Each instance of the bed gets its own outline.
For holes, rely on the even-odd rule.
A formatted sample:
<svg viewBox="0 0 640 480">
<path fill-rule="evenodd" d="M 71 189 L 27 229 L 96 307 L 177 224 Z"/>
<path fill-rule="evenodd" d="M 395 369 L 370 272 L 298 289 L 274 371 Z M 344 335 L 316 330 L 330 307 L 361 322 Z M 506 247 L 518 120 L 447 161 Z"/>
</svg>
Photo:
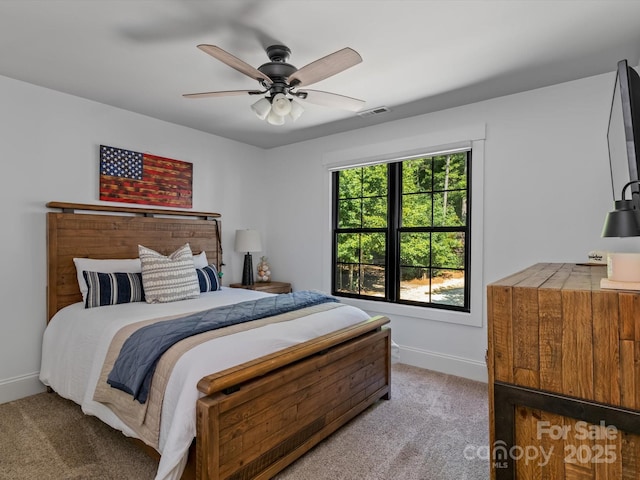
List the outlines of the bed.
<svg viewBox="0 0 640 480">
<path fill-rule="evenodd" d="M 44 339 L 41 380 L 60 395 L 81 405 L 84 412 L 95 416 L 130 437 L 159 460 L 157 480 L 198 479 L 204 480 L 270 478 L 374 403 L 390 397 L 391 341 L 387 317 L 368 317 L 363 311 L 341 303 L 333 308 L 306 311 L 300 318 L 273 317 L 274 322 L 204 341 L 187 351 L 167 370 L 166 388 L 160 399 L 159 427 L 156 445 L 95 397 L 104 377 L 104 362 L 115 336 L 131 324 L 152 318 L 184 315 L 207 308 L 273 296 L 252 290 L 226 288 L 201 294 L 198 298 L 163 304 L 134 303 L 85 309 L 73 258 L 128 259 L 137 257 L 139 243 L 166 255 L 188 243 L 193 252 L 204 252 L 208 262 L 220 268 L 222 259 L 218 213 L 49 202 L 47 217 L 48 273 L 47 299 L 49 320 Z"/>
</svg>

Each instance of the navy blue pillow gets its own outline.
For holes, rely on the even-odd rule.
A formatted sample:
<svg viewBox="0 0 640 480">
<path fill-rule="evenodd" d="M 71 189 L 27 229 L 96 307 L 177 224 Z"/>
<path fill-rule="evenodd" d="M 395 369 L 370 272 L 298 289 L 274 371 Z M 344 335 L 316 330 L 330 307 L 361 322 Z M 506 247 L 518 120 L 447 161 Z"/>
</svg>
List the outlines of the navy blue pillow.
<svg viewBox="0 0 640 480">
<path fill-rule="evenodd" d="M 197 274 L 200 287 L 200 292 L 216 291 L 220 289 L 219 279 L 217 270 L 214 264 L 211 264 L 203 268 L 196 268 L 196 272 Z"/>
<path fill-rule="evenodd" d="M 141 273 L 111 273 L 91 272 L 83 271 L 83 275 L 88 287 L 85 304 L 85 308 L 90 308 L 102 306 L 144 301 L 145 299 L 142 282 L 142 277 Z"/>
</svg>

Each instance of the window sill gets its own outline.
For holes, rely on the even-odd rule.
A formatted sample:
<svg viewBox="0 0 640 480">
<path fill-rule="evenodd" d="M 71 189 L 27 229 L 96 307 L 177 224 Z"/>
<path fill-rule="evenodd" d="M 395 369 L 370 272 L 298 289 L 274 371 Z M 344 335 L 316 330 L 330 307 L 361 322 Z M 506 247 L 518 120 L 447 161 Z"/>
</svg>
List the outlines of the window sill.
<svg viewBox="0 0 640 480">
<path fill-rule="evenodd" d="M 342 303 L 354 306 L 368 312 L 373 312 L 380 314 L 394 316 L 402 316 L 449 323 L 477 327 L 482 327 L 482 315 L 473 315 L 472 313 L 447 310 L 442 309 L 390 303 L 378 301 L 366 300 L 343 297 L 338 297 Z M 475 311 L 472 304 L 472 312 Z"/>
</svg>

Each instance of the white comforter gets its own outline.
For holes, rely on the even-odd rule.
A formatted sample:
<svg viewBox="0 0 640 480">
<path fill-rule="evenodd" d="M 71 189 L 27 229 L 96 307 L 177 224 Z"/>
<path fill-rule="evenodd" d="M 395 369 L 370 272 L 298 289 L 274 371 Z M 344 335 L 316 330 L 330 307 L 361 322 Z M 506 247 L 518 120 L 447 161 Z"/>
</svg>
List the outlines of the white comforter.
<svg viewBox="0 0 640 480">
<path fill-rule="evenodd" d="M 53 388 L 58 394 L 79 404 L 85 414 L 94 415 L 112 427 L 121 431 L 126 435 L 135 437 L 134 433 L 105 406 L 92 400 L 103 362 L 112 338 L 120 328 L 128 324 L 146 319 L 191 312 L 270 295 L 264 293 L 242 289 L 224 288 L 220 291 L 203 294 L 196 299 L 164 304 L 147 304 L 142 302 L 86 309 L 79 303 L 64 308 L 53 317 L 44 334 L 40 379 L 44 384 Z M 189 447 L 196 433 L 195 418 L 196 401 L 201 395 L 195 385 L 204 376 L 356 323 L 369 317 L 366 313 L 354 307 L 345 305 L 339 308 L 218 338 L 202 344 L 188 352 L 177 362 L 169 380 L 163 402 L 159 446 L 162 455 L 155 480 L 178 480 L 185 466 Z"/>
</svg>

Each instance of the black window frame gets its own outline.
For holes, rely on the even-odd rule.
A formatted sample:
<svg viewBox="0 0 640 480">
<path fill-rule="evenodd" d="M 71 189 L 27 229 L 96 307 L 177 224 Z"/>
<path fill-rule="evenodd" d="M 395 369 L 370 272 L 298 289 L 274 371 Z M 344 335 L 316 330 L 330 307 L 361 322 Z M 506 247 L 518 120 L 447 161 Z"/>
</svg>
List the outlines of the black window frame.
<svg viewBox="0 0 640 480">
<path fill-rule="evenodd" d="M 407 305 L 469 313 L 471 309 L 471 262 L 472 174 L 472 149 L 419 155 L 387 162 L 387 228 L 338 228 L 339 182 L 339 170 L 333 171 L 331 176 L 332 184 L 332 252 L 331 289 L 334 296 L 403 305 Z M 402 166 L 403 162 L 420 158 L 432 158 L 451 153 L 466 153 L 466 221 L 464 226 L 401 227 L 402 205 Z M 441 303 L 413 301 L 399 298 L 400 276 L 400 235 L 407 232 L 434 233 L 460 232 L 464 234 L 464 290 L 462 306 Z M 363 295 L 336 290 L 338 236 L 344 233 L 384 233 L 386 237 L 386 247 L 385 258 L 387 275 L 384 296 Z M 362 165 L 344 168 L 362 168 Z M 438 191 L 432 190 L 431 195 L 435 195 Z"/>
</svg>

